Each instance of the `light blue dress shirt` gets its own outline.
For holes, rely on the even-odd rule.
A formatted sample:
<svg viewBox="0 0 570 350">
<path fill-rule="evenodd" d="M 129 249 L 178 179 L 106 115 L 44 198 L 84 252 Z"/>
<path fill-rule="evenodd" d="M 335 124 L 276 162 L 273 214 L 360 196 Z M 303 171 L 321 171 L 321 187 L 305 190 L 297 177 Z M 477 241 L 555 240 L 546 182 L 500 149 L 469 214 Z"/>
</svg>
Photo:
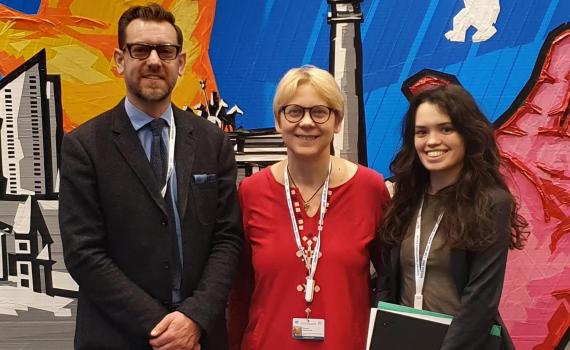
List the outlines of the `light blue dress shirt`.
<svg viewBox="0 0 570 350">
<path fill-rule="evenodd" d="M 153 136 L 151 128 L 145 126 L 153 120 L 154 118 L 141 111 L 125 97 L 125 109 L 130 120 L 144 149 L 147 158 L 150 162 L 151 149 Z M 169 179 L 169 188 L 171 197 L 173 201 L 175 225 L 180 261 L 181 275 L 182 271 L 183 253 L 182 246 L 181 227 L 179 214 L 177 206 L 178 200 L 177 194 L 176 167 L 174 163 L 173 171 Z M 173 111 L 171 105 L 160 117 L 166 121 L 167 127 L 163 128 L 162 133 L 162 140 L 166 147 L 168 153 L 169 141 L 169 134 L 171 122 L 173 118 Z M 181 301 L 181 296 L 179 288 L 172 291 L 173 305 L 178 305 Z"/>
</svg>

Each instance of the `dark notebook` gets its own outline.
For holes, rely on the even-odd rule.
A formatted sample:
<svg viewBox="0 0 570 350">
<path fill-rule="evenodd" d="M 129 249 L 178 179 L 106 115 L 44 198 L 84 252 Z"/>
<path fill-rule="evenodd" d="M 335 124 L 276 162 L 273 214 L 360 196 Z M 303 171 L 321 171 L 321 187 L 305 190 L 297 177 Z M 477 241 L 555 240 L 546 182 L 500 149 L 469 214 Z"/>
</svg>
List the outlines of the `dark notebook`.
<svg viewBox="0 0 570 350">
<path fill-rule="evenodd" d="M 439 350 L 442 344 L 451 320 L 451 316 L 431 312 L 423 310 L 418 310 L 413 308 L 381 302 L 377 310 L 372 310 L 369 331 L 370 340 L 368 349 L 373 350 Z M 501 346 L 500 327 L 494 325 L 486 345 L 480 350 L 499 350 Z"/>
</svg>

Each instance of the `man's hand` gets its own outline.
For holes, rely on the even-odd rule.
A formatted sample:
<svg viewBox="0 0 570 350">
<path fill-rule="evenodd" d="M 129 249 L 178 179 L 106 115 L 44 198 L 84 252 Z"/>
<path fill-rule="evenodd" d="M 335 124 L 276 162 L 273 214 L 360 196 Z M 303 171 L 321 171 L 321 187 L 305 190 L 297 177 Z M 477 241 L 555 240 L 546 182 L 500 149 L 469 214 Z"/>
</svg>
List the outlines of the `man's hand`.
<svg viewBox="0 0 570 350">
<path fill-rule="evenodd" d="M 151 338 L 149 343 L 153 348 L 155 350 L 173 350 L 177 349 L 188 350 L 200 350 L 200 346 L 198 342 L 201 334 L 201 329 L 195 322 L 179 311 L 174 311 L 163 318 L 153 329 L 150 334 Z"/>
</svg>

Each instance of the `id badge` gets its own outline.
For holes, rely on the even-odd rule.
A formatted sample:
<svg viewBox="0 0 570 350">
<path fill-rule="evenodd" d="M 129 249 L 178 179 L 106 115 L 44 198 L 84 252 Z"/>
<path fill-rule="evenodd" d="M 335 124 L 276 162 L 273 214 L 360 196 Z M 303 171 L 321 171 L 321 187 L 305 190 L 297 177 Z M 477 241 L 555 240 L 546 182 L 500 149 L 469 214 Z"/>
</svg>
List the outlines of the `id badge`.
<svg viewBox="0 0 570 350">
<path fill-rule="evenodd" d="M 325 332 L 325 319 L 301 318 L 293 318 L 292 327 L 292 338 L 299 340 L 324 340 Z"/>
</svg>

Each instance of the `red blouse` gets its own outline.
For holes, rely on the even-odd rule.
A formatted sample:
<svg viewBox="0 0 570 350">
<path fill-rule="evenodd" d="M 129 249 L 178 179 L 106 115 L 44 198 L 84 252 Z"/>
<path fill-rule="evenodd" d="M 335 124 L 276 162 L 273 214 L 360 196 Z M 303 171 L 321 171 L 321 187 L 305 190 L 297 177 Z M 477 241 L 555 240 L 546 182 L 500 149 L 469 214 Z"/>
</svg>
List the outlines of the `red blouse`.
<svg viewBox="0 0 570 350">
<path fill-rule="evenodd" d="M 241 182 L 239 191 L 245 234 L 245 244 L 242 268 L 230 297 L 229 318 L 230 349 L 341 349 L 365 349 L 371 296 L 369 264 L 371 260 L 378 268 L 379 250 L 375 237 L 389 196 L 381 175 L 370 169 L 360 166 L 355 175 L 347 182 L 329 191 L 329 208 L 325 216 L 323 231 L 321 235 L 321 255 L 315 277 L 319 292 L 315 292 L 310 317 L 325 319 L 325 339 L 321 341 L 315 340 L 297 340 L 292 338 L 292 318 L 305 317 L 306 305 L 302 288 L 307 273 L 303 261 L 296 255 L 297 248 L 286 202 L 284 186 L 276 181 L 268 167 Z M 314 247 L 319 211 L 311 218 L 305 213 L 298 191 L 292 190 L 292 199 L 300 209 L 296 214 L 305 251 Z"/>
</svg>

